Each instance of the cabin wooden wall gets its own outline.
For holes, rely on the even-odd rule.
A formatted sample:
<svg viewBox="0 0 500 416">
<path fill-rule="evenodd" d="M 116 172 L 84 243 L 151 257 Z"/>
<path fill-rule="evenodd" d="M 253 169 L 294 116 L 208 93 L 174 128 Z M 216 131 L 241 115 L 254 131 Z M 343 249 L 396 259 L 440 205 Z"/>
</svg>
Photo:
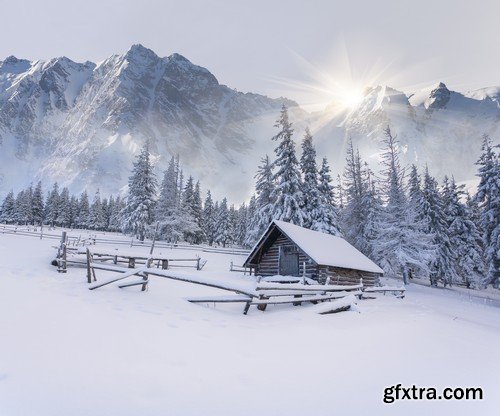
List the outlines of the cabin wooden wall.
<svg viewBox="0 0 500 416">
<path fill-rule="evenodd" d="M 375 273 L 366 272 L 357 270 L 345 269 L 336 267 L 328 266 L 319 266 L 319 282 L 324 283 L 329 276 L 330 278 L 330 284 L 359 284 L 361 277 L 363 280 L 363 286 L 373 286 L 379 283 L 379 275 Z"/>
<path fill-rule="evenodd" d="M 358 284 L 362 277 L 364 286 L 373 286 L 379 283 L 379 274 L 361 271 L 321 265 L 319 266 L 311 259 L 294 243 L 281 233 L 273 244 L 263 253 L 259 263 L 255 270 L 255 275 L 268 276 L 279 275 L 279 253 L 280 247 L 291 247 L 299 253 L 299 275 L 303 276 L 304 270 L 304 261 L 306 266 L 306 276 L 316 280 L 321 284 L 325 283 L 329 276 L 331 284 Z"/>
<path fill-rule="evenodd" d="M 279 274 L 279 253 L 280 247 L 291 247 L 299 253 L 299 273 L 302 277 L 304 270 L 304 261 L 306 264 L 306 277 L 317 278 L 318 276 L 318 266 L 290 240 L 282 234 L 276 239 L 276 240 L 262 256 L 255 274 L 263 276 L 271 276 Z"/>
</svg>

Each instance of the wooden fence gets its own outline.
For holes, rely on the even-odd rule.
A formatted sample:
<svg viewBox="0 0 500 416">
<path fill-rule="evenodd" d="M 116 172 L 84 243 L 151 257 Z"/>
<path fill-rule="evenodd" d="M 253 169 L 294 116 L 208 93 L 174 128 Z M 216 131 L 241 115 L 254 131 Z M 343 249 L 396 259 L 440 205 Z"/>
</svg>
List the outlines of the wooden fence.
<svg viewBox="0 0 500 416">
<path fill-rule="evenodd" d="M 133 247 L 150 247 L 154 241 L 148 239 L 141 241 L 133 238 L 129 239 L 119 238 L 116 239 L 103 237 L 91 236 L 84 238 L 80 235 L 69 235 L 69 231 L 76 232 L 80 230 L 68 230 L 67 233 L 67 246 L 71 247 L 91 245 L 111 245 Z M 239 247 L 212 247 L 200 245 L 193 245 L 181 243 L 171 243 L 157 239 L 154 244 L 156 248 L 177 249 L 189 250 L 213 253 L 239 255 L 248 255 L 250 252 Z M 12 234 L 37 238 L 44 239 L 61 240 L 61 234 L 55 233 L 56 229 L 51 229 L 47 227 L 25 227 L 3 224 L 0 227 L 0 234 Z"/>
</svg>

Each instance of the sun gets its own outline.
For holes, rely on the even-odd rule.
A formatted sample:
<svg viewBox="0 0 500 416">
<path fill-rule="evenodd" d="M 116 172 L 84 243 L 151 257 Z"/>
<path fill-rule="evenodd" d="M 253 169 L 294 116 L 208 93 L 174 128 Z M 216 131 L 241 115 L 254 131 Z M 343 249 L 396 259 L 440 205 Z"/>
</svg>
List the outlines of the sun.
<svg viewBox="0 0 500 416">
<path fill-rule="evenodd" d="M 364 88 L 362 86 L 349 83 L 345 83 L 344 85 L 338 85 L 331 93 L 331 101 L 341 107 L 347 110 L 353 110 L 363 101 L 364 97 Z"/>
<path fill-rule="evenodd" d="M 290 52 L 300 70 L 300 76 L 294 79 L 286 78 L 271 78 L 271 80 L 285 88 L 286 92 L 281 89 L 279 93 L 285 96 L 291 96 L 298 101 L 303 109 L 312 113 L 318 113 L 325 112 L 325 121 L 339 117 L 344 118 L 362 105 L 367 89 L 378 85 L 386 85 L 390 80 L 388 70 L 393 62 L 375 60 L 365 57 L 364 50 L 349 50 L 344 40 L 340 39 L 332 44 L 330 58 L 326 57 L 319 62 L 310 61 L 291 49 Z"/>
</svg>

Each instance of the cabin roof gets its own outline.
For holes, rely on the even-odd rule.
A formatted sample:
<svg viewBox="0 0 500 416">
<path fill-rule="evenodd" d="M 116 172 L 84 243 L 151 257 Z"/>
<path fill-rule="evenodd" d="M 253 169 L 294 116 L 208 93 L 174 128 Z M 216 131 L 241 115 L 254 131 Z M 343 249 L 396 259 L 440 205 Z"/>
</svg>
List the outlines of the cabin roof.
<svg viewBox="0 0 500 416">
<path fill-rule="evenodd" d="M 292 241 L 310 258 L 319 265 L 323 265 L 383 274 L 383 270 L 367 257 L 341 237 L 336 236 L 308 229 L 286 222 L 277 220 L 273 220 L 259 241 L 254 247 L 245 262 L 245 265 L 254 264 L 253 260 L 261 247 L 272 234 L 273 228 L 277 228 L 287 237 Z"/>
</svg>

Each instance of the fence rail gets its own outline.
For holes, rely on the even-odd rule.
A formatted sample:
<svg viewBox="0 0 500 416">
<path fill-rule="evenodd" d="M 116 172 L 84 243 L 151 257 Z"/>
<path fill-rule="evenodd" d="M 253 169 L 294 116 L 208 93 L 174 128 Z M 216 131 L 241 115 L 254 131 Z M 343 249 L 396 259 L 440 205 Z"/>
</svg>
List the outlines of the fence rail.
<svg viewBox="0 0 500 416">
<path fill-rule="evenodd" d="M 133 239 L 128 240 L 122 239 L 116 239 L 94 236 L 90 236 L 83 238 L 81 236 L 69 235 L 70 229 L 67 238 L 67 246 L 104 244 L 125 246 L 132 247 L 150 247 L 153 242 L 149 240 L 141 241 Z M 171 243 L 165 241 L 157 240 L 155 243 L 155 248 L 177 249 L 199 251 L 213 253 L 239 255 L 248 255 L 250 251 L 240 248 L 207 247 L 207 246 Z M 61 234 L 55 234 L 50 231 L 45 233 L 46 228 L 33 227 L 37 231 L 31 231 L 25 227 L 3 224 L 0 227 L 0 234 L 11 234 L 57 240 L 61 240 Z M 86 232 L 89 230 L 80 230 Z"/>
</svg>

